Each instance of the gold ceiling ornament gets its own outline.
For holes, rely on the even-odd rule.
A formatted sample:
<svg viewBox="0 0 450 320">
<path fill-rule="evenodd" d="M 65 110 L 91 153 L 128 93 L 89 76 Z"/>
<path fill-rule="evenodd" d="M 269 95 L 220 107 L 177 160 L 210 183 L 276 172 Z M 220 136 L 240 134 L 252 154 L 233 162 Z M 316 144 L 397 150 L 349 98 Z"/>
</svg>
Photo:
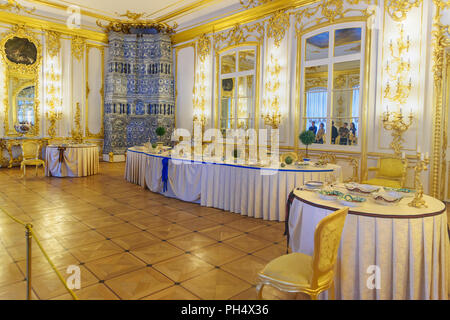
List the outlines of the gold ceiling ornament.
<svg viewBox="0 0 450 320">
<path fill-rule="evenodd" d="M 445 49 L 450 46 L 450 25 L 442 25 L 442 11 L 450 8 L 450 2 L 441 0 L 433 0 L 436 10 L 433 20 L 432 42 L 433 44 L 433 64 L 434 82 L 433 105 L 433 129 L 432 158 L 430 176 L 431 196 L 441 199 L 442 191 L 442 186 L 440 186 L 440 175 L 444 175 L 441 161 L 443 142 L 443 120 L 445 111 L 443 105 L 444 66 L 445 60 Z"/>
<path fill-rule="evenodd" d="M 61 40 L 61 34 L 58 32 L 48 30 L 46 33 L 47 37 L 47 53 L 50 57 L 54 57 L 58 55 L 60 51 L 61 47 L 61 43 L 60 38 Z"/>
<path fill-rule="evenodd" d="M 385 10 L 394 21 L 400 22 L 406 19 L 408 12 L 413 8 L 421 6 L 422 0 L 385 0 L 384 5 L 385 3 Z"/>
<path fill-rule="evenodd" d="M 295 27 L 298 35 L 304 32 L 305 29 L 325 22 L 332 23 L 339 19 L 345 18 L 348 13 L 358 13 L 362 16 L 367 18 L 375 14 L 375 10 L 371 10 L 369 6 L 371 4 L 376 4 L 378 0 L 324 0 L 302 10 L 297 11 L 295 14 Z M 367 8 L 355 8 L 351 5 L 356 5 L 362 3 L 367 4 Z"/>
<path fill-rule="evenodd" d="M 259 6 L 263 4 L 264 4 L 274 1 L 272 0 L 240 0 L 240 4 L 241 4 L 243 8 L 247 9 Z"/>
<path fill-rule="evenodd" d="M 281 42 L 284 38 L 286 31 L 289 30 L 290 24 L 290 14 L 285 10 L 279 10 L 272 15 L 269 19 L 267 25 L 267 37 L 275 39 L 274 40 L 275 47 L 279 47 Z"/>
<path fill-rule="evenodd" d="M 33 8 L 29 9 L 19 4 L 17 1 L 13 0 L 6 0 L 6 3 L 0 4 L 0 10 L 12 11 L 16 11 L 18 13 L 21 11 L 23 11 L 29 14 L 33 13 L 36 9 L 37 8 Z"/>
<path fill-rule="evenodd" d="M 125 17 L 128 19 L 118 19 L 114 21 L 110 21 L 108 25 L 103 25 L 100 20 L 96 20 L 96 24 L 100 27 L 107 33 L 111 31 L 124 33 L 129 34 L 131 29 L 150 29 L 152 28 L 157 30 L 160 32 L 168 33 L 170 34 L 175 32 L 175 30 L 178 26 L 177 22 L 172 26 L 168 25 L 167 23 L 159 22 L 149 19 L 144 19 L 149 15 L 144 13 L 134 13 L 127 10 L 126 14 L 121 14 L 115 13 L 120 17 Z"/>
<path fill-rule="evenodd" d="M 86 42 L 84 38 L 78 36 L 74 36 L 73 38 L 72 36 L 71 46 L 71 50 L 72 56 L 73 56 L 79 61 L 83 59 L 84 55 L 85 46 L 85 42 Z"/>
<path fill-rule="evenodd" d="M 209 37 L 205 34 L 202 34 L 197 41 L 197 51 L 200 61 L 203 62 L 210 53 L 211 45 L 211 41 Z"/>
<path fill-rule="evenodd" d="M 263 40 L 265 31 L 263 22 L 259 22 L 251 25 L 241 25 L 237 24 L 232 28 L 226 31 L 220 33 L 214 34 L 214 39 L 215 51 L 218 51 L 220 47 L 226 47 L 240 44 L 241 43 L 246 42 L 251 38 L 255 38 L 258 42 Z"/>
</svg>

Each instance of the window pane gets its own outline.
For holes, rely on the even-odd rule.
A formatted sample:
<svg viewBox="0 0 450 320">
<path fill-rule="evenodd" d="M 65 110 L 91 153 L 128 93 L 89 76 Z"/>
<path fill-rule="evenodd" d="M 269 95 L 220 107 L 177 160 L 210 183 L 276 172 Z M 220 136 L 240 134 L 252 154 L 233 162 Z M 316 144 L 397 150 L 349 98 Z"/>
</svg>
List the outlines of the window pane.
<svg viewBox="0 0 450 320">
<path fill-rule="evenodd" d="M 306 41 L 306 61 L 328 58 L 329 44 L 329 32 L 326 32 L 319 34 L 309 38 Z"/>
<path fill-rule="evenodd" d="M 310 67 L 305 68 L 305 95 L 306 117 L 306 126 L 308 129 L 316 134 L 316 143 L 325 143 L 326 133 L 327 103 L 328 93 L 327 89 L 328 77 L 328 66 L 326 65 Z"/>
<path fill-rule="evenodd" d="M 244 71 L 253 70 L 255 67 L 255 50 L 242 50 L 241 52 L 240 50 L 238 54 L 239 58 L 239 72 Z"/>
<path fill-rule="evenodd" d="M 340 29 L 335 31 L 335 39 L 334 56 L 340 56 L 358 53 L 362 52 L 361 51 L 361 28 L 348 28 L 344 29 Z"/>
<path fill-rule="evenodd" d="M 223 74 L 232 73 L 236 71 L 236 56 L 234 52 L 233 53 L 222 56 L 221 61 L 221 74 Z"/>
<path fill-rule="evenodd" d="M 253 123 L 249 123 L 252 119 L 253 108 L 254 76 L 250 75 L 251 76 L 238 77 L 238 90 L 237 113 L 237 128 L 248 129 Z"/>
<path fill-rule="evenodd" d="M 360 60 L 351 61 L 334 64 L 333 69 L 332 111 L 332 115 L 335 128 L 332 128 L 332 143 L 344 145 L 354 145 L 358 143 L 359 125 L 360 95 Z M 337 129 L 337 134 L 335 129 Z"/>
<path fill-rule="evenodd" d="M 234 122 L 233 123 L 234 113 L 234 101 L 235 93 L 234 95 L 235 83 L 235 78 L 227 78 L 222 80 L 221 91 L 221 96 L 220 105 L 221 109 L 220 116 L 220 128 L 222 129 L 233 128 Z"/>
</svg>

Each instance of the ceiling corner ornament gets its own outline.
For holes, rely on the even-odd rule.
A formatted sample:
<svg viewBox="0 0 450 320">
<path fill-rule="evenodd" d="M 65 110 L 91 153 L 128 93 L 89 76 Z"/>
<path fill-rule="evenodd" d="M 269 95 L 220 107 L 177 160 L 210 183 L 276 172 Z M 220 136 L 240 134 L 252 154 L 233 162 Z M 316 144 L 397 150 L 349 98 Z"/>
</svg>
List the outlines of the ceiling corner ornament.
<svg viewBox="0 0 450 320">
<path fill-rule="evenodd" d="M 274 0 L 240 0 L 240 3 L 243 8 L 247 9 L 256 7 L 273 1 Z"/>
<path fill-rule="evenodd" d="M 72 55 L 73 56 L 79 61 L 83 59 L 84 55 L 85 43 L 85 39 L 81 37 L 75 36 L 72 39 L 71 47 L 71 51 Z"/>
<path fill-rule="evenodd" d="M 61 47 L 61 40 L 60 42 L 61 35 L 60 33 L 53 31 L 48 31 L 46 32 L 47 36 L 47 53 L 50 57 L 54 57 L 58 55 L 60 51 Z"/>
<path fill-rule="evenodd" d="M 121 14 L 115 13 L 120 17 L 124 17 L 127 19 L 118 19 L 114 21 L 109 22 L 107 25 L 103 25 L 100 20 L 96 20 L 96 24 L 100 27 L 107 33 L 111 31 L 124 33 L 129 34 L 131 29 L 155 29 L 161 32 L 168 33 L 170 34 L 175 32 L 175 29 L 179 26 L 176 22 L 172 27 L 166 23 L 159 22 L 149 19 L 145 19 L 148 15 L 144 13 L 133 13 L 127 10 L 126 14 Z"/>
<path fill-rule="evenodd" d="M 431 165 L 430 176 L 431 184 L 430 182 L 431 190 L 430 195 L 438 198 L 442 198 L 443 194 L 440 184 L 440 175 L 445 174 L 442 172 L 443 168 L 441 163 L 442 149 L 444 144 L 442 136 L 444 115 L 443 98 L 444 74 L 443 74 L 445 59 L 445 49 L 450 46 L 450 25 L 442 25 L 442 11 L 445 9 L 450 9 L 450 2 L 441 0 L 433 0 L 436 10 L 433 20 L 432 42 L 433 44 L 433 66 L 432 68 L 434 76 L 433 111 L 433 141 L 432 145 L 433 155 Z"/>
<path fill-rule="evenodd" d="M 269 18 L 267 26 L 267 38 L 273 38 L 275 46 L 278 47 L 280 46 L 281 42 L 284 38 L 286 32 L 290 27 L 290 13 L 286 12 L 286 10 L 280 10 L 276 12 Z"/>
<path fill-rule="evenodd" d="M 406 19 L 408 12 L 413 8 L 421 6 L 422 0 L 386 0 L 385 3 L 385 10 L 394 21 L 400 22 Z"/>
<path fill-rule="evenodd" d="M 3 3 L 0 3 L 0 10 L 12 11 L 16 11 L 16 13 L 19 13 L 21 11 L 25 12 L 29 14 L 33 13 L 36 9 L 34 8 L 27 8 L 19 4 L 17 1 L 13 0 L 7 0 Z"/>
<path fill-rule="evenodd" d="M 200 61 L 202 61 L 203 62 L 210 53 L 211 43 L 210 38 L 205 35 L 207 34 L 202 34 L 204 35 L 201 35 L 197 42 L 197 50 Z"/>
</svg>

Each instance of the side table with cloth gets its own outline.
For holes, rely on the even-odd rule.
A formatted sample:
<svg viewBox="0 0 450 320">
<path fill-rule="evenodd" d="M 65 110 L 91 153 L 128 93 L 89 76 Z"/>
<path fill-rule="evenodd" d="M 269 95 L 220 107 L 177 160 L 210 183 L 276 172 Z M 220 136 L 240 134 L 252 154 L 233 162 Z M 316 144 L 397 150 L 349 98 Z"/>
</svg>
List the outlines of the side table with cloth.
<svg viewBox="0 0 450 320">
<path fill-rule="evenodd" d="M 64 146 L 51 145 L 47 146 L 45 158 L 46 162 L 46 176 L 65 177 L 81 177 L 98 174 L 99 165 L 99 158 L 98 147 L 93 144 L 74 144 L 72 145 L 62 145 Z"/>
<path fill-rule="evenodd" d="M 147 153 L 143 148 L 135 147 L 128 149 L 125 176 L 126 180 L 159 193 L 185 201 L 200 203 L 203 206 L 212 207 L 242 214 L 247 216 L 272 220 L 284 221 L 286 201 L 289 193 L 295 186 L 301 185 L 305 182 L 311 180 L 325 181 L 327 175 L 333 174 L 337 181 L 342 181 L 342 174 L 341 167 L 334 165 L 329 165 L 324 168 L 287 169 L 281 167 L 280 169 L 203 161 L 194 161 L 183 159 L 168 159 L 168 189 L 164 192 L 162 178 L 162 160 L 171 156 Z M 262 174 L 262 170 L 273 175 Z"/>
<path fill-rule="evenodd" d="M 407 205 L 413 198 L 405 198 L 396 206 L 384 206 L 376 203 L 369 199 L 360 207 L 350 208 L 342 235 L 337 264 L 335 293 L 337 299 L 388 299 L 448 299 L 449 248 L 449 237 L 447 233 L 447 218 L 445 204 L 435 198 L 424 196 L 429 208 L 414 208 Z M 293 193 L 293 200 L 290 207 L 288 224 L 290 237 L 289 243 L 293 252 L 299 252 L 311 255 L 314 250 L 314 230 L 320 220 L 343 206 L 337 202 L 321 200 L 315 192 L 296 189 Z M 367 284 L 374 272 L 369 266 L 378 266 L 380 273 L 380 289 L 370 289 Z M 323 298 L 328 294 L 324 293 Z"/>
</svg>

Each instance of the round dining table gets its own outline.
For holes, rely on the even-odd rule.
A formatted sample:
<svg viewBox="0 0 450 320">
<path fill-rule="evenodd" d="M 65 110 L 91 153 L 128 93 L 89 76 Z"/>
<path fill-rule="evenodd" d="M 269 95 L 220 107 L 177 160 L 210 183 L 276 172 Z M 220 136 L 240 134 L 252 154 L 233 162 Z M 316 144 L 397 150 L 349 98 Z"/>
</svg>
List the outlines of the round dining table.
<svg viewBox="0 0 450 320">
<path fill-rule="evenodd" d="M 46 166 L 46 176 L 63 177 L 83 177 L 97 174 L 99 169 L 99 154 L 97 145 L 93 144 L 64 144 L 62 145 L 48 145 L 46 148 L 45 158 Z"/>
<path fill-rule="evenodd" d="M 440 200 L 424 195 L 427 207 L 417 208 L 408 206 L 413 197 L 405 197 L 396 205 L 385 205 L 377 203 L 369 197 L 360 207 L 350 207 L 341 238 L 335 273 L 335 299 L 364 300 L 383 300 L 400 299 L 405 300 L 448 299 L 449 265 L 450 248 L 445 204 Z M 287 211 L 288 218 L 287 225 L 289 237 L 289 245 L 292 251 L 307 254 L 312 256 L 314 252 L 314 234 L 317 224 L 325 217 L 336 210 L 345 207 L 337 200 L 324 200 L 314 191 L 298 188 L 292 191 Z M 325 300 L 328 296 L 328 292 L 324 292 L 320 298 Z M 344 185 L 338 185 L 339 190 L 345 192 Z"/>
</svg>

